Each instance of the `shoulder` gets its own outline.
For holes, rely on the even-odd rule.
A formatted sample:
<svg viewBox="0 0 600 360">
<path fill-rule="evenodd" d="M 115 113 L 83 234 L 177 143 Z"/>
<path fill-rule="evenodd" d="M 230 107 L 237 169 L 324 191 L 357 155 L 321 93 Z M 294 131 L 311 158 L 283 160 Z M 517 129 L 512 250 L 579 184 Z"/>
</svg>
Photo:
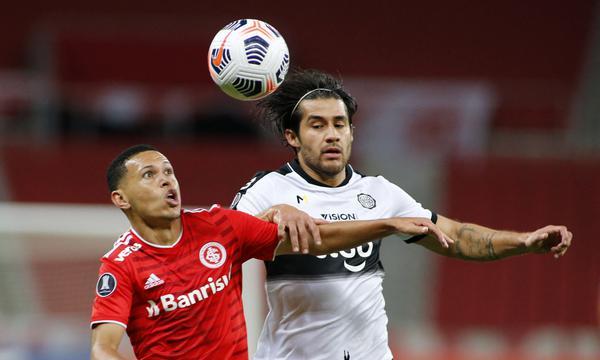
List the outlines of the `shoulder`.
<svg viewBox="0 0 600 360">
<path fill-rule="evenodd" d="M 276 181 L 276 179 L 281 179 L 287 175 L 292 173 L 292 169 L 288 163 L 286 163 L 277 170 L 259 171 L 255 173 L 253 177 L 243 186 L 240 188 L 240 192 L 244 192 L 256 186 L 272 181 Z"/>
<path fill-rule="evenodd" d="M 294 173 L 288 163 L 276 170 L 262 171 L 256 172 L 252 178 L 244 185 L 238 191 L 230 207 L 236 209 L 238 204 L 242 198 L 242 197 L 251 195 L 261 198 L 267 194 L 271 196 L 276 189 L 279 189 L 285 186 L 286 180 L 289 174 Z"/>
<path fill-rule="evenodd" d="M 241 216 L 250 216 L 238 211 L 222 207 L 218 204 L 214 204 L 208 209 L 201 208 L 190 210 L 184 210 L 183 216 L 184 216 L 186 222 L 199 222 L 214 226 L 220 225 L 227 221 L 234 221 Z"/>
<path fill-rule="evenodd" d="M 370 175 L 356 169 L 352 165 L 350 167 L 353 173 L 353 178 L 357 180 L 354 181 L 378 185 L 395 185 L 388 180 L 381 174 Z"/>
<path fill-rule="evenodd" d="M 119 264 L 120 263 L 125 263 L 132 255 L 140 250 L 143 246 L 142 242 L 136 240 L 131 230 L 129 230 L 121 235 L 114 243 L 112 249 L 105 253 L 101 260 L 104 262 Z"/>
</svg>

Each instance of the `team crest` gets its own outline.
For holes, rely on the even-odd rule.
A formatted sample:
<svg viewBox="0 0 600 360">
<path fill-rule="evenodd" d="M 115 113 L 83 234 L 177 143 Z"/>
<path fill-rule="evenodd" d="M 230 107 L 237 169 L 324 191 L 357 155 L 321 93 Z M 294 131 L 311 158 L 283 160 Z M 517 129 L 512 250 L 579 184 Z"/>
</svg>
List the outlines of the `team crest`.
<svg viewBox="0 0 600 360">
<path fill-rule="evenodd" d="M 217 242 L 209 242 L 202 246 L 199 253 L 199 258 L 202 264 L 207 267 L 213 269 L 218 268 L 224 264 L 227 256 L 225 248 L 221 244 Z"/>
<path fill-rule="evenodd" d="M 109 273 L 104 273 L 100 275 L 97 283 L 96 290 L 97 295 L 101 297 L 106 297 L 112 294 L 116 289 L 117 285 L 117 281 L 113 274 Z"/>
<path fill-rule="evenodd" d="M 372 209 L 376 207 L 376 201 L 371 195 L 363 193 L 361 193 L 357 195 L 358 202 L 359 202 L 363 207 L 368 209 Z"/>
</svg>

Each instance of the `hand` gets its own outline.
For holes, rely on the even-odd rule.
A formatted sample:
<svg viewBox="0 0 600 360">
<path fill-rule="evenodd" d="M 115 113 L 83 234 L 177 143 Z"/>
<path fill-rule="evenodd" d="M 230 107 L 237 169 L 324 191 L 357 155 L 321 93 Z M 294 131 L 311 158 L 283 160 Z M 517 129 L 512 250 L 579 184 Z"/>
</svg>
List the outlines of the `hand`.
<svg viewBox="0 0 600 360">
<path fill-rule="evenodd" d="M 437 240 L 444 248 L 448 248 L 449 244 L 453 244 L 454 240 L 447 236 L 430 220 L 426 218 L 395 218 L 395 225 L 397 232 L 408 235 L 420 235 L 427 234 L 437 239 Z"/>
<path fill-rule="evenodd" d="M 559 258 L 565 254 L 571 244 L 573 234 L 564 226 L 549 225 L 528 234 L 525 240 L 525 245 L 530 252 L 539 253 L 545 253 L 552 252 L 555 258 Z"/>
<path fill-rule="evenodd" d="M 305 254 L 309 253 L 309 245 L 311 238 L 316 246 L 320 246 L 321 242 L 320 231 L 316 225 L 326 223 L 326 221 L 318 219 L 314 219 L 304 212 L 292 206 L 282 204 L 271 207 L 265 214 L 264 218 L 268 221 L 273 222 L 278 224 L 278 236 L 280 241 L 286 240 L 288 235 L 291 243 L 293 252 L 301 252 Z"/>
</svg>

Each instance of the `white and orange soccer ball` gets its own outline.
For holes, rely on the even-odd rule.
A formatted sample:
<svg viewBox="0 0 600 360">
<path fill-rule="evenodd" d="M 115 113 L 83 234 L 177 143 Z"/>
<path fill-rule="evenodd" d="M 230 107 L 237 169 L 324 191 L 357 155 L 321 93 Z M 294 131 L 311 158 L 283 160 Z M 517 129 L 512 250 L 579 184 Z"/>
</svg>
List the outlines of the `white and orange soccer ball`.
<svg viewBox="0 0 600 360">
<path fill-rule="evenodd" d="M 288 49 L 285 41 L 281 34 L 272 26 L 265 22 L 253 19 L 239 19 L 227 25 L 216 34 L 210 46 L 208 56 L 208 68 L 213 81 L 227 94 L 239 100 L 254 100 L 262 98 L 270 94 L 282 83 L 289 68 L 290 58 Z"/>
</svg>

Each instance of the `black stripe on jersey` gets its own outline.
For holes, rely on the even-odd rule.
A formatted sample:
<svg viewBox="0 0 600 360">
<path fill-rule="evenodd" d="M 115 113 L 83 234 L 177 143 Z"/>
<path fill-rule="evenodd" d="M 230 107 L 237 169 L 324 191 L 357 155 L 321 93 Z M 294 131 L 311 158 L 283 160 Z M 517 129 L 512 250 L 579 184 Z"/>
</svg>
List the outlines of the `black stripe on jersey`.
<svg viewBox="0 0 600 360">
<path fill-rule="evenodd" d="M 268 278 L 310 278 L 321 277 L 344 276 L 363 273 L 374 270 L 383 270 L 379 255 L 381 240 L 376 240 L 372 242 L 372 247 L 367 244 L 360 246 L 360 253 L 358 247 L 347 251 L 329 254 L 322 258 L 311 255 L 284 255 L 276 256 L 273 261 L 265 261 Z M 349 253 L 353 253 L 353 257 L 345 257 Z"/>
<path fill-rule="evenodd" d="M 288 163 L 296 173 L 297 173 L 306 181 L 311 184 L 323 187 L 333 187 L 326 184 L 320 182 L 314 179 L 307 174 L 301 167 L 297 159 L 295 159 Z M 348 165 L 346 165 L 345 170 L 345 177 L 344 181 L 335 187 L 340 187 L 345 185 L 349 182 L 352 177 L 353 172 L 351 167 Z"/>
<path fill-rule="evenodd" d="M 318 280 L 341 279 L 347 279 L 353 277 L 363 276 L 369 274 L 376 274 L 378 273 L 385 274 L 385 272 L 381 260 L 378 264 L 378 266 L 368 270 L 364 270 L 360 272 L 333 273 L 317 274 L 295 274 L 267 275 L 267 281 L 275 281 Z"/>
<path fill-rule="evenodd" d="M 406 240 L 404 241 L 409 244 L 416 242 L 424 238 L 428 234 L 424 234 L 420 235 L 417 235 Z M 436 213 L 432 212 L 431 219 L 431 220 L 435 225 L 437 222 L 438 217 Z"/>
</svg>

